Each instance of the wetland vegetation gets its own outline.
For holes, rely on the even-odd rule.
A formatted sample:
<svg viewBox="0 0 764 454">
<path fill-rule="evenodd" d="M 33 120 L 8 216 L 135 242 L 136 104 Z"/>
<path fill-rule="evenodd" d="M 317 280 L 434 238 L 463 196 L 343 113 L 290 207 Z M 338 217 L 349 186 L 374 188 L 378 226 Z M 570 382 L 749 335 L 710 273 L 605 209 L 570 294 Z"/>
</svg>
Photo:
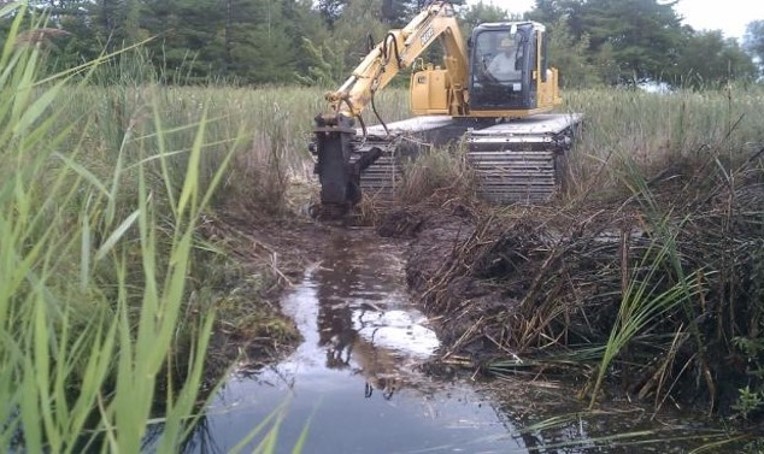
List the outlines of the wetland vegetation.
<svg viewBox="0 0 764 454">
<path fill-rule="evenodd" d="M 162 426 L 152 446 L 171 451 L 181 448 L 230 363 L 243 358 L 257 364 L 295 345 L 298 334 L 273 301 L 299 274 L 326 230 L 309 222 L 303 208 L 316 195 L 307 145 L 313 115 L 323 109 L 322 89 L 286 86 L 250 88 L 211 84 L 168 86 L 150 70 L 132 71 L 141 54 L 129 48 L 56 73 L 45 65 L 46 50 L 25 31 L 20 13 L 7 34 L 0 58 L 0 319 L 0 447 L 71 452 L 85 448 L 139 452 L 152 428 Z M 763 311 L 764 134 L 760 121 L 764 92 L 758 84 L 738 84 L 651 94 L 634 88 L 567 89 L 564 110 L 584 113 L 586 120 L 570 159 L 568 186 L 556 201 L 541 207 L 491 207 L 473 198 L 473 182 L 458 150 L 437 150 L 409 167 L 401 196 L 393 208 L 365 200 L 366 219 L 393 226 L 388 233 L 414 236 L 408 251 L 408 280 L 424 310 L 443 319 L 438 326 L 444 342 L 442 362 L 504 377 L 532 372 L 576 377 L 575 385 L 592 409 L 620 396 L 689 408 L 737 424 L 722 441 L 746 439 L 754 444 L 764 404 Z M 390 121 L 408 116 L 407 92 L 392 89 L 376 97 L 381 116 Z M 6 3 L 0 10 L 4 17 L 24 5 Z"/>
</svg>

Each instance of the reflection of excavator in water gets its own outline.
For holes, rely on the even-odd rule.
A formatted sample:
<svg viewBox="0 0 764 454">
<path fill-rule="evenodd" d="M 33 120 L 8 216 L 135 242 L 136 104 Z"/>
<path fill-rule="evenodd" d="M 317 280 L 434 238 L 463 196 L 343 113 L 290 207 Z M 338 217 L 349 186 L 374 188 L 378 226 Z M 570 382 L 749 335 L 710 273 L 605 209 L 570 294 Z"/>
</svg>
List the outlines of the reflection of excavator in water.
<svg viewBox="0 0 764 454">
<path fill-rule="evenodd" d="M 435 333 L 422 325 L 423 321 L 410 310 L 401 310 L 400 301 L 406 295 L 400 292 L 400 273 L 391 263 L 392 258 L 380 245 L 358 236 L 341 233 L 330 238 L 324 253 L 322 264 L 315 269 L 311 279 L 315 284 L 315 297 L 318 304 L 316 326 L 318 333 L 318 345 L 326 354 L 326 367 L 330 369 L 346 370 L 365 379 L 364 395 L 369 398 L 376 392 L 388 401 L 399 388 L 415 386 L 420 377 L 411 366 L 430 358 L 439 344 Z"/>
<path fill-rule="evenodd" d="M 577 114 L 548 114 L 560 102 L 557 70 L 547 66 L 545 26 L 531 21 L 481 24 L 475 28 L 466 47 L 452 5 L 445 1 L 435 0 L 402 29 L 392 30 L 370 52 L 338 90 L 325 94 L 331 110 L 316 117 L 315 137 L 311 149 L 317 156 L 316 170 L 321 184 L 321 215 L 328 217 L 341 215 L 360 200 L 362 189 L 389 193 L 398 178 L 402 159 L 416 153 L 420 147 L 412 144 L 444 145 L 452 141 L 465 140 L 468 147 L 468 158 L 476 173 L 480 196 L 498 202 L 545 200 L 553 194 L 561 181 L 565 155 L 571 144 L 571 134 L 582 118 Z M 410 87 L 412 112 L 418 117 L 385 125 L 377 114 L 381 124 L 366 128 L 360 113 L 370 104 L 375 115 L 374 94 L 383 88 L 403 69 L 412 66 L 418 57 L 435 41 L 440 41 L 444 49 L 444 68 L 428 65 L 412 74 Z M 355 128 L 355 119 L 359 119 L 361 130 Z"/>
</svg>

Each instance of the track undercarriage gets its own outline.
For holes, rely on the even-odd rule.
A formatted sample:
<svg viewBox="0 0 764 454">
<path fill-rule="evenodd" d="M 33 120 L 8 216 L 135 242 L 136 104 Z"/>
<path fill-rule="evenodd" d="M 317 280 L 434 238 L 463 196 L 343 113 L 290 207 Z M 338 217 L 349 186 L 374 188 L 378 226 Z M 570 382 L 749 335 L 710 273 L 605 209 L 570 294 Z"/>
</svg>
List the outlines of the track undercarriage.
<svg viewBox="0 0 764 454">
<path fill-rule="evenodd" d="M 316 130 L 324 140 L 318 139 L 318 148 L 323 147 L 316 170 L 322 183 L 322 205 L 332 213 L 328 217 L 346 210 L 358 201 L 362 192 L 387 199 L 393 198 L 404 174 L 405 163 L 431 147 L 463 142 L 467 148 L 467 157 L 477 179 L 479 197 L 498 203 L 520 203 L 543 202 L 553 196 L 564 182 L 567 154 L 572 144 L 573 136 L 581 122 L 581 114 L 541 114 L 526 118 L 502 122 L 455 118 L 448 116 L 422 116 L 385 125 L 377 125 L 367 128 L 365 136 L 360 130 L 350 135 L 347 125 L 338 133 L 328 134 L 325 128 Z M 331 161 L 325 156 L 336 156 Z M 343 195 L 337 195 L 339 187 Z M 344 197 L 349 203 L 341 203 Z"/>
</svg>

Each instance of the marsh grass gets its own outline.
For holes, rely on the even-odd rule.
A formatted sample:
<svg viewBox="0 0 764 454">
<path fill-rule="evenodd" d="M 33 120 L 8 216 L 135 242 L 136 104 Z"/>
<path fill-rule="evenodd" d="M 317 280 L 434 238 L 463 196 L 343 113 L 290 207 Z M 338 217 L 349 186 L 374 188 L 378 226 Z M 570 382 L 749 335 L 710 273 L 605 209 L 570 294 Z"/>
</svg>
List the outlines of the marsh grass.
<svg viewBox="0 0 764 454">
<path fill-rule="evenodd" d="M 467 161 L 467 150 L 463 143 L 454 145 L 426 150 L 414 160 L 407 162 L 403 169 L 401 184 L 397 191 L 397 199 L 404 204 L 415 204 L 425 200 L 438 201 L 443 201 L 451 199 L 470 200 L 475 197 L 475 176 Z"/>
<path fill-rule="evenodd" d="M 92 450 L 139 452 L 144 445 L 150 425 L 163 427 L 154 444 L 161 453 L 178 450 L 191 431 L 210 388 L 204 368 L 215 319 L 211 300 L 201 302 L 199 296 L 218 284 L 200 265 L 200 255 L 214 253 L 199 236 L 197 226 L 216 201 L 215 190 L 226 185 L 228 162 L 249 143 L 241 123 L 231 122 L 213 96 L 178 98 L 154 85 L 125 83 L 102 87 L 93 76 L 100 65 L 130 50 L 121 51 L 65 72 L 43 76 L 44 51 L 39 44 L 19 41 L 26 5 L 22 2 L 0 6 L 0 16 L 16 14 L 0 57 L 0 236 L 0 434 L 2 451 L 61 452 Z"/>
<path fill-rule="evenodd" d="M 167 153 L 177 166 L 166 167 L 156 158 L 146 158 L 153 174 L 169 180 L 167 184 L 177 189 L 183 176 L 178 170 L 187 158 L 185 151 L 175 144 L 191 141 L 203 107 L 207 110 L 209 122 L 199 176 L 202 186 L 208 185 L 221 162 L 233 151 L 233 164 L 226 173 L 220 188 L 210 200 L 212 208 L 218 209 L 233 201 L 245 199 L 259 209 L 278 209 L 290 182 L 308 180 L 312 171 L 307 146 L 312 118 L 307 113 L 319 109 L 299 105 L 298 101 L 312 99 L 300 90 L 250 90 L 221 87 L 164 87 L 153 84 L 132 85 L 122 84 L 103 87 L 97 86 L 82 87 L 66 114 L 76 118 L 95 110 L 96 114 L 87 140 L 92 148 L 108 151 L 116 147 L 125 148 L 129 164 L 135 164 L 138 154 L 131 151 L 136 141 L 122 142 L 126 134 L 150 138 L 158 129 L 167 131 L 165 141 L 146 145 L 151 151 Z"/>
<path fill-rule="evenodd" d="M 577 138 L 570 162 L 572 177 L 570 184 L 573 196 L 598 192 L 600 197 L 609 190 L 629 194 L 624 173 L 630 166 L 638 170 L 646 180 L 669 176 L 677 172 L 688 173 L 702 168 L 713 155 L 722 157 L 724 161 L 740 161 L 756 152 L 764 139 L 758 120 L 764 101 L 764 89 L 754 86 L 731 85 L 722 89 L 698 91 L 682 90 L 665 94 L 648 93 L 640 90 L 605 89 L 570 91 L 565 93 L 566 111 L 585 113 L 583 131 Z"/>
</svg>

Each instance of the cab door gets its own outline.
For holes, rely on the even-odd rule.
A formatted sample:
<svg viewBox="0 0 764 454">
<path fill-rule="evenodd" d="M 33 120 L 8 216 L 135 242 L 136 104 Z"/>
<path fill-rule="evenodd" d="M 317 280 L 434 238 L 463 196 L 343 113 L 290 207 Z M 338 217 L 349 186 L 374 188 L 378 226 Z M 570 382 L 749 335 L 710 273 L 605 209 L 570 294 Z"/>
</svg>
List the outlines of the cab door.
<svg viewBox="0 0 764 454">
<path fill-rule="evenodd" d="M 536 108 L 536 95 L 537 81 L 532 78 L 536 60 L 535 44 L 536 36 L 531 23 L 497 23 L 495 24 L 484 24 L 475 28 L 470 39 L 470 59 L 469 100 L 470 110 L 522 110 Z"/>
</svg>

